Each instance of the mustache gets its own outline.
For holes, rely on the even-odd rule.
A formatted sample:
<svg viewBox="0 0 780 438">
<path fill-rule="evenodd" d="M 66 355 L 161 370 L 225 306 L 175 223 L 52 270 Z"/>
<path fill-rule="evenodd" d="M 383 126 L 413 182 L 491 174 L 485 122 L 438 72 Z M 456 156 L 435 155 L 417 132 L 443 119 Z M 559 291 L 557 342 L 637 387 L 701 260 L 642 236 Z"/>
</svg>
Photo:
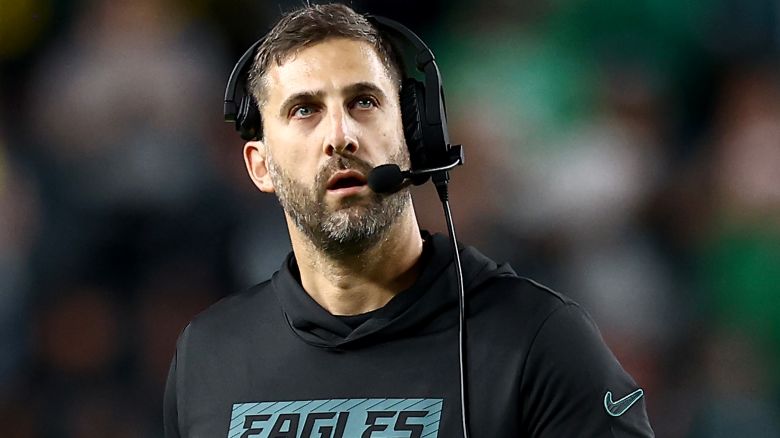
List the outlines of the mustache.
<svg viewBox="0 0 780 438">
<path fill-rule="evenodd" d="M 315 182 L 315 187 L 318 194 L 324 194 L 326 191 L 327 182 L 334 173 L 343 170 L 355 170 L 366 176 L 374 167 L 371 163 L 353 156 L 338 156 L 328 161 L 319 169 Z"/>
</svg>

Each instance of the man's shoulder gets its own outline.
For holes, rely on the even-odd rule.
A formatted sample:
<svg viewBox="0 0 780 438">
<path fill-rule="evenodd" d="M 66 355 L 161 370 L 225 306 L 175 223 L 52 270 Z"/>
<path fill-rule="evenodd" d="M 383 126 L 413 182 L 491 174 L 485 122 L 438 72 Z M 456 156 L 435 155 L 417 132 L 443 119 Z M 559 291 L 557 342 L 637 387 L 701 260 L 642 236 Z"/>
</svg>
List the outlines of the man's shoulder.
<svg viewBox="0 0 780 438">
<path fill-rule="evenodd" d="M 271 280 L 268 280 L 240 292 L 231 294 L 219 300 L 194 317 L 189 324 L 186 330 L 187 337 L 206 335 L 211 338 L 229 336 L 255 329 L 257 325 L 267 321 L 269 313 L 274 312 L 279 308 L 277 300 L 272 290 Z"/>
<path fill-rule="evenodd" d="M 463 278 L 469 300 L 477 303 L 481 302 L 486 307 L 501 311 L 505 311 L 536 316 L 554 311 L 556 309 L 577 304 L 565 295 L 528 277 L 521 275 L 507 263 L 498 263 L 472 246 L 463 246 L 461 252 L 461 260 L 463 268 Z M 439 241 L 444 241 L 440 236 Z"/>
<path fill-rule="evenodd" d="M 545 327 L 549 330 L 558 330 L 562 325 L 561 315 L 567 318 L 582 318 L 589 322 L 590 316 L 578 303 L 562 293 L 529 278 L 515 275 L 494 277 L 481 285 L 469 301 L 470 313 L 476 318 L 474 324 L 484 324 L 487 330 L 497 327 L 502 327 L 494 336 L 508 336 L 506 341 L 514 345 L 519 342 L 529 348 L 536 334 Z"/>
<path fill-rule="evenodd" d="M 566 295 L 530 278 L 514 274 L 493 277 L 480 286 L 478 295 L 483 300 L 493 303 L 497 306 L 507 308 L 512 311 L 538 315 L 551 312 L 566 306 L 578 306 L 578 304 Z"/>
</svg>

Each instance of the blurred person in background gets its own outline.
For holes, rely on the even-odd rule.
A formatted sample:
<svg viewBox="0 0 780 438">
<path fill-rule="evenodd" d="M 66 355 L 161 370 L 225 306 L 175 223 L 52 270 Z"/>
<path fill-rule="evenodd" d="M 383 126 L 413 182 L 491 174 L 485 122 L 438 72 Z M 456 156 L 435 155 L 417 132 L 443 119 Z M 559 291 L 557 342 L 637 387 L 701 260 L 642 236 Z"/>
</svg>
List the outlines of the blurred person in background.
<svg viewBox="0 0 780 438">
<path fill-rule="evenodd" d="M 136 436 L 154 436 L 160 413 L 142 400 L 160 398 L 174 339 L 189 318 L 230 289 L 229 244 L 234 215 L 209 217 L 203 212 L 235 210 L 233 191 L 224 188 L 212 147 L 220 133 L 208 120 L 212 118 L 209 102 L 219 99 L 219 93 L 207 85 L 221 79 L 222 39 L 209 22 L 200 19 L 174 0 L 144 0 L 130 3 L 90 0 L 73 7 L 73 21 L 31 67 L 28 93 L 14 92 L 26 98 L 28 118 L 13 129 L 25 141 L 17 152 L 36 165 L 42 180 L 40 220 L 26 219 L 23 227 L 12 227 L 14 240 L 24 242 L 26 228 L 39 230 L 30 258 L 33 275 L 28 289 L 4 283 L 23 293 L 36 310 L 23 324 L 26 333 L 16 338 L 32 344 L 24 357 L 28 366 L 15 370 L 15 381 L 28 391 L 36 417 L 46 414 L 46 421 L 36 423 L 39 433 L 61 436 Z M 28 213 L 32 196 L 1 213 L 11 219 Z M 7 305 L 0 310 L 22 317 L 18 307 Z M 166 310 L 165 317 L 148 309 L 153 305 Z M 169 277 L 191 278 L 195 284 L 186 281 L 172 282 Z M 13 358 L 12 342 L 3 358 Z"/>
<path fill-rule="evenodd" d="M 643 393 L 605 345 L 591 318 L 573 301 L 515 273 L 508 265 L 500 266 L 471 247 L 460 247 L 468 305 L 469 336 L 466 413 L 461 411 L 459 387 L 457 295 L 452 277 L 454 264 L 446 237 L 420 231 L 408 189 L 399 186 L 388 194 L 374 192 L 365 181 L 373 167 L 389 162 L 406 169 L 420 158 L 415 136 L 403 130 L 402 113 L 410 110 L 397 57 L 378 28 L 343 4 L 307 5 L 283 16 L 253 54 L 249 86 L 263 119 L 252 130 L 243 152 L 250 178 L 261 191 L 276 194 L 284 210 L 293 251 L 270 280 L 218 302 L 193 320 L 180 336 L 170 370 L 165 397 L 165 428 L 167 437 L 235 435 L 330 434 L 337 436 L 390 436 L 391 431 L 457 437 L 467 414 L 474 436 L 506 437 L 611 436 L 653 436 L 644 407 Z"/>
<path fill-rule="evenodd" d="M 701 290 L 702 309 L 711 328 L 701 349 L 706 371 L 702 377 L 706 389 L 701 395 L 694 436 L 719 438 L 738 435 L 773 436 L 780 430 L 780 410 L 777 405 L 780 383 L 780 233 L 780 71 L 777 62 L 745 63 L 739 62 L 725 69 L 718 93 L 714 124 L 708 140 L 713 153 L 706 175 L 711 189 L 703 212 L 699 212 L 700 226 L 696 235 L 695 257 Z"/>
<path fill-rule="evenodd" d="M 29 317 L 30 289 L 32 283 L 31 256 L 40 228 L 40 216 L 41 210 L 38 184 L 36 178 L 11 152 L 8 147 L 11 139 L 7 137 L 5 127 L 0 123 L 0 343 L 3 347 L 3 352 L 0 356 L 0 385 L 7 383 L 27 352 L 23 334 L 26 322 Z"/>
</svg>

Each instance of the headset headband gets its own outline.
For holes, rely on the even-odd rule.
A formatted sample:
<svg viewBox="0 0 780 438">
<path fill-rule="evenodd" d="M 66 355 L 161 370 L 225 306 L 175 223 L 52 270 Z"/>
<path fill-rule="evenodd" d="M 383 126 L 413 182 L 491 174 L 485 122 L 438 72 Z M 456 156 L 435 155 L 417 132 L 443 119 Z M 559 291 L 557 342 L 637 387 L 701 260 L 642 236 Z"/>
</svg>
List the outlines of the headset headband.
<svg viewBox="0 0 780 438">
<path fill-rule="evenodd" d="M 236 116 L 238 111 L 238 107 L 235 102 L 238 79 L 247 74 L 249 63 L 253 61 L 256 50 L 265 38 L 261 38 L 252 45 L 241 57 L 234 67 L 230 75 L 226 89 L 224 99 L 224 109 L 223 107 L 225 121 L 232 122 L 236 122 Z M 246 84 L 243 84 L 244 88 L 244 92 L 246 92 Z"/>
</svg>

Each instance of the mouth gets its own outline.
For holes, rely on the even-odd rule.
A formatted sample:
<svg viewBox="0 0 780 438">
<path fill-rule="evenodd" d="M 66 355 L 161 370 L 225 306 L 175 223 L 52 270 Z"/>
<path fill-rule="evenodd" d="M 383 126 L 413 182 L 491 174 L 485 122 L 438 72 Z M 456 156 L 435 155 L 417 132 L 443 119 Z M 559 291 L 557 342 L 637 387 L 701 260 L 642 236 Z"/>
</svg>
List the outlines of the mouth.
<svg viewBox="0 0 780 438">
<path fill-rule="evenodd" d="M 326 187 L 328 191 L 341 192 L 356 192 L 358 191 L 367 185 L 367 178 L 361 173 L 354 170 L 343 170 L 335 173 L 328 181 Z"/>
</svg>

